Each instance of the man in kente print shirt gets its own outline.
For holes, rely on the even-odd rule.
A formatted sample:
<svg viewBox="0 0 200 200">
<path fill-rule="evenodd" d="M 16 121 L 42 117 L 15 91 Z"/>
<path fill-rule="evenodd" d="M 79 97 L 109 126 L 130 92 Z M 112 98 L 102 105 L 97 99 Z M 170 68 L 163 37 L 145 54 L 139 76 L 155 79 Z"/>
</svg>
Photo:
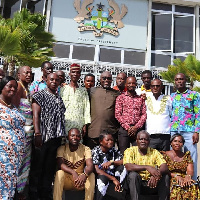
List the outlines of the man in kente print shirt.
<svg viewBox="0 0 200 200">
<path fill-rule="evenodd" d="M 189 151 L 190 151 L 194 164 L 194 174 L 193 179 L 196 180 L 197 176 L 197 144 L 199 140 L 200 124 L 200 96 L 198 92 L 192 91 L 186 88 L 186 78 L 185 74 L 181 73 L 177 73 L 175 77 L 175 83 L 177 90 L 176 92 L 171 94 L 172 106 L 171 128 L 171 135 L 176 134 L 174 133 L 179 133 L 184 137 L 185 141 L 184 148 L 184 152 Z"/>
</svg>

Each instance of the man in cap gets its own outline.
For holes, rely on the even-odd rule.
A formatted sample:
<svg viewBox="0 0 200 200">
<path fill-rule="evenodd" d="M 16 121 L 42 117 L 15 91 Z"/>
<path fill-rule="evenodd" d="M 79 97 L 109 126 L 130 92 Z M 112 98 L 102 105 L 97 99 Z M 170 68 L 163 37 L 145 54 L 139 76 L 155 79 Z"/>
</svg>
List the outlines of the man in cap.
<svg viewBox="0 0 200 200">
<path fill-rule="evenodd" d="M 69 84 L 61 88 L 61 93 L 60 93 L 66 108 L 65 117 L 65 124 L 66 132 L 67 132 L 72 128 L 78 128 L 82 133 L 84 135 L 86 131 L 86 124 L 90 123 L 91 122 L 90 113 L 90 104 L 88 94 L 86 89 L 82 87 L 79 87 L 78 82 L 80 78 L 81 74 L 81 69 L 80 65 L 73 63 L 70 67 L 70 71 L 69 75 L 71 80 Z"/>
</svg>

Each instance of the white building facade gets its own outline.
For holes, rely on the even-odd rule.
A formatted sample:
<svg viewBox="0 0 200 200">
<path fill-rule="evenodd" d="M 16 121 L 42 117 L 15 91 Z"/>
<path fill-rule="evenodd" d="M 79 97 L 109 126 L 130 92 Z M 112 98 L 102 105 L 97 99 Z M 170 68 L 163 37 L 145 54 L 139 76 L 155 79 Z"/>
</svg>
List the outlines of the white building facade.
<svg viewBox="0 0 200 200">
<path fill-rule="evenodd" d="M 2 15 L 7 18 L 12 16 L 15 11 L 24 7 L 28 8 L 31 12 L 40 12 L 47 16 L 47 30 L 53 33 L 57 42 L 54 48 L 55 56 L 52 61 L 56 70 L 60 69 L 68 72 L 70 63 L 79 63 L 82 67 L 83 74 L 92 73 L 97 76 L 97 83 L 100 73 L 106 69 L 112 72 L 114 79 L 119 72 L 123 71 L 130 75 L 134 75 L 139 79 L 142 71 L 146 69 L 152 70 L 154 77 L 159 77 L 159 72 L 167 69 L 168 65 L 173 64 L 173 60 L 177 58 L 183 60 L 190 54 L 195 55 L 197 59 L 200 59 L 200 34 L 199 30 L 200 24 L 200 0 L 104 0 L 24 0 L 0 0 L 0 10 Z"/>
</svg>

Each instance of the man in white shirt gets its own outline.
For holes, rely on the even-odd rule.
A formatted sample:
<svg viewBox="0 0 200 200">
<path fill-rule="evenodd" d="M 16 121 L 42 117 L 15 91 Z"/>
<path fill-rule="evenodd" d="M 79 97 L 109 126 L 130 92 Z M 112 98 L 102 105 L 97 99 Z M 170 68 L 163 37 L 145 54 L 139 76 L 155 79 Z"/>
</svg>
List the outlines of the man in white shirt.
<svg viewBox="0 0 200 200">
<path fill-rule="evenodd" d="M 146 130 L 150 135 L 150 147 L 154 148 L 160 151 L 165 151 L 170 150 L 170 119 L 172 103 L 171 102 L 170 96 L 161 94 L 163 87 L 162 81 L 158 79 L 154 79 L 151 83 L 151 90 L 153 94 L 152 96 L 148 96 L 146 101 L 147 115 L 146 126 Z"/>
<path fill-rule="evenodd" d="M 152 77 L 152 72 L 150 70 L 146 70 L 144 71 L 143 71 L 141 75 L 141 79 L 143 83 L 144 84 L 140 87 L 142 88 L 137 88 L 136 91 L 137 95 L 141 96 L 145 99 L 147 98 L 145 97 L 152 95 L 151 86 L 150 88 Z"/>
</svg>

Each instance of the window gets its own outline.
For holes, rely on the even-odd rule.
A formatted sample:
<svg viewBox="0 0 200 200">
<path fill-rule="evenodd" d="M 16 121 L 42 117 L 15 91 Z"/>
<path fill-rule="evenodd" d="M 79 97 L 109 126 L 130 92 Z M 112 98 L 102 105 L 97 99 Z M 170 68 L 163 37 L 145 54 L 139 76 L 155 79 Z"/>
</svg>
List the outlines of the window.
<svg viewBox="0 0 200 200">
<path fill-rule="evenodd" d="M 195 43 L 195 36 L 194 32 L 195 28 L 195 22 L 194 7 L 188 7 L 182 6 L 172 5 L 157 3 L 152 3 L 152 28 L 151 33 L 152 31 L 151 50 L 151 65 L 159 67 L 165 67 L 170 64 L 173 64 L 173 59 L 177 57 L 186 57 L 189 53 L 194 55 Z"/>
<path fill-rule="evenodd" d="M 88 60 L 94 61 L 92 60 L 94 60 L 95 48 L 93 47 L 79 46 L 75 46 L 74 44 L 73 48 L 73 52 L 72 57 L 73 59 Z"/>
<path fill-rule="evenodd" d="M 125 51 L 124 52 L 124 64 L 140 65 L 143 65 L 144 67 L 145 63 L 145 53 L 143 52 Z"/>
<path fill-rule="evenodd" d="M 171 50 L 171 26 L 172 16 L 169 14 L 153 14 L 152 19 L 152 50 Z"/>
<path fill-rule="evenodd" d="M 4 18 L 12 18 L 14 13 L 15 13 L 15 12 L 20 10 L 21 2 L 21 0 L 6 0 L 4 4 L 3 15 Z"/>
<path fill-rule="evenodd" d="M 103 62 L 119 63 L 121 63 L 121 50 L 117 50 L 104 48 L 101 48 L 100 51 L 100 58 L 99 60 Z"/>
<path fill-rule="evenodd" d="M 56 57 L 63 58 L 69 58 L 70 49 L 70 45 L 58 44 L 56 44 L 53 48 L 54 54 L 55 52 Z"/>
<path fill-rule="evenodd" d="M 44 14 L 45 4 L 45 0 L 30 0 L 27 4 L 27 9 L 30 10 L 31 13 L 39 13 Z"/>
</svg>

